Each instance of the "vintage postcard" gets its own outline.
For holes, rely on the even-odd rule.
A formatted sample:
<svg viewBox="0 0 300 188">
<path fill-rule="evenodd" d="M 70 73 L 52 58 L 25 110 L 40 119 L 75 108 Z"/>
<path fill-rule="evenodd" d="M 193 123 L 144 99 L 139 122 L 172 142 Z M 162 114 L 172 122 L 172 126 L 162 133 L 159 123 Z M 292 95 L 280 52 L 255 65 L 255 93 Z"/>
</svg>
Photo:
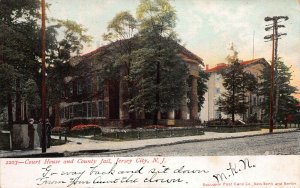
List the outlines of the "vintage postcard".
<svg viewBox="0 0 300 188">
<path fill-rule="evenodd" d="M 300 0 L 294 0 L 124 0 L 0 0 L 0 9 L 0 188 L 25 187 L 90 187 L 187 187 L 300 188 L 300 53 Z"/>
</svg>

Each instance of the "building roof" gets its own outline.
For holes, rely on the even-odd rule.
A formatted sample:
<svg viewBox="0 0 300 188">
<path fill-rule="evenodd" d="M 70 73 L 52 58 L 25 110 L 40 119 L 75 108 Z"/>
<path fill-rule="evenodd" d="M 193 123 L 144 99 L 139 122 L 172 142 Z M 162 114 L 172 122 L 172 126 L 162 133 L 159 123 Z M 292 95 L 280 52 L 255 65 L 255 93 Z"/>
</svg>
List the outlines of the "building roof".
<svg viewBox="0 0 300 188">
<path fill-rule="evenodd" d="M 125 39 L 116 41 L 100 47 L 90 52 L 80 55 L 80 61 L 83 60 L 89 59 L 93 57 L 106 49 L 114 45 L 119 43 L 123 43 L 123 42 L 132 40 L 132 38 L 130 39 Z M 192 60 L 194 62 L 198 64 L 204 65 L 203 60 L 198 56 L 188 50 L 183 46 L 177 43 L 177 44 L 179 47 L 181 52 L 180 53 L 186 57 L 184 58 L 188 58 L 188 60 Z"/>
<path fill-rule="evenodd" d="M 208 73 L 216 72 L 228 67 L 230 65 L 225 63 L 224 63 L 220 63 L 215 66 L 215 67 L 208 69 L 208 66 L 207 69 L 206 68 L 205 72 Z M 256 63 L 260 62 L 265 63 L 267 63 L 265 59 L 263 58 L 259 58 L 255 59 L 246 61 L 240 62 L 241 65 L 245 65 L 245 66 Z"/>
<path fill-rule="evenodd" d="M 205 72 L 209 73 L 214 72 L 216 72 L 220 70 L 229 66 L 230 65 L 223 63 L 219 63 L 221 64 L 216 64 L 218 65 L 212 68 L 208 69 L 207 68 Z"/>
</svg>

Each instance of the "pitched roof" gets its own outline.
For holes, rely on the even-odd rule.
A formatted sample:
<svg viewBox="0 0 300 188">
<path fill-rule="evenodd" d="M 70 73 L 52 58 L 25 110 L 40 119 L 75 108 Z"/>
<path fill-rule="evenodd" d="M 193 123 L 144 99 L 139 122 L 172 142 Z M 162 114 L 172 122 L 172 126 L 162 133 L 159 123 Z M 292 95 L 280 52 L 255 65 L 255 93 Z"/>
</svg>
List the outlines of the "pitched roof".
<svg viewBox="0 0 300 188">
<path fill-rule="evenodd" d="M 209 73 L 216 72 L 223 69 L 223 68 L 227 68 L 229 65 L 230 64 L 221 63 L 220 64 L 216 64 L 218 65 L 214 67 L 209 69 L 206 69 L 205 72 Z M 256 63 L 261 62 L 267 63 L 265 62 L 267 61 L 263 58 L 259 58 L 255 59 L 246 61 L 240 62 L 241 65 L 245 65 L 245 66 Z"/>
<path fill-rule="evenodd" d="M 129 40 L 132 40 L 132 38 L 128 39 L 125 39 L 116 41 L 100 47 L 90 52 L 80 55 L 80 59 L 89 59 L 93 57 L 102 51 L 118 43 L 122 43 Z M 177 43 L 177 44 L 181 50 L 181 54 L 183 54 L 190 59 L 193 60 L 199 64 L 204 65 L 203 60 L 198 56 L 193 53 L 185 48 L 185 47 Z"/>
<path fill-rule="evenodd" d="M 215 72 L 216 72 L 220 70 L 229 66 L 230 65 L 223 63 L 219 63 L 221 64 L 216 64 L 218 65 L 214 67 L 206 70 L 204 71 L 208 73 Z"/>
</svg>

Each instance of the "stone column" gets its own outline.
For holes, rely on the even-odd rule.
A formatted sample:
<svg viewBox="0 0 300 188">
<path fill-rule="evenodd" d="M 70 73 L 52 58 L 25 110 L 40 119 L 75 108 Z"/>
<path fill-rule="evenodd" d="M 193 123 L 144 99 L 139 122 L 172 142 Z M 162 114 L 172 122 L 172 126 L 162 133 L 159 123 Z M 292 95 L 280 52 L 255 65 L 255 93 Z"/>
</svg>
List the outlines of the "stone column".
<svg viewBox="0 0 300 188">
<path fill-rule="evenodd" d="M 168 119 L 173 120 L 175 119 L 175 111 L 173 110 L 171 111 L 169 111 L 168 114 Z"/>
<path fill-rule="evenodd" d="M 188 111 L 187 100 L 187 94 L 186 94 L 182 97 L 181 101 L 180 114 L 180 119 L 186 120 L 187 118 Z"/>
<path fill-rule="evenodd" d="M 197 84 L 197 78 L 194 76 L 192 76 L 191 91 L 191 116 L 190 114 L 191 119 L 198 119 L 198 101 Z"/>
<path fill-rule="evenodd" d="M 126 71 L 125 66 L 122 66 L 120 69 L 120 74 L 119 91 L 119 118 L 120 120 L 129 119 L 129 110 L 128 105 L 123 105 L 123 104 L 128 98 L 128 84 L 124 77 L 126 76 Z"/>
</svg>

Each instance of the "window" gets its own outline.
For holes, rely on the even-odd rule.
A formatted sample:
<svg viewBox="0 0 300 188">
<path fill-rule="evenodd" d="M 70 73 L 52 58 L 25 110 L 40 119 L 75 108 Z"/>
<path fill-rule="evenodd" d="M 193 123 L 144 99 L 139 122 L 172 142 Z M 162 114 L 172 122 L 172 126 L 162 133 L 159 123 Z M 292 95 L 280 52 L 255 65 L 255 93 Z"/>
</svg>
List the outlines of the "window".
<svg viewBox="0 0 300 188">
<path fill-rule="evenodd" d="M 74 116 L 74 109 L 73 105 L 71 105 L 67 108 L 69 108 L 69 118 L 73 118 Z"/>
<path fill-rule="evenodd" d="M 64 111 L 64 115 L 66 119 L 69 119 L 70 118 L 69 113 L 69 111 L 70 107 L 63 108 L 66 109 Z"/>
<path fill-rule="evenodd" d="M 256 96 L 253 96 L 253 98 L 252 105 L 255 106 L 257 105 L 257 100 Z"/>
<path fill-rule="evenodd" d="M 92 105 L 92 117 L 97 117 L 98 115 L 97 102 L 93 102 Z"/>
<path fill-rule="evenodd" d="M 81 95 L 82 93 L 83 87 L 82 86 L 82 82 L 83 81 L 79 80 L 77 82 L 77 95 Z"/>
<path fill-rule="evenodd" d="M 87 117 L 87 103 L 83 103 L 82 106 L 82 117 Z"/>
<path fill-rule="evenodd" d="M 60 118 L 63 119 L 65 118 L 65 113 L 64 115 L 65 109 L 66 108 L 61 108 L 60 111 Z"/>
<path fill-rule="evenodd" d="M 99 101 L 98 104 L 98 117 L 103 117 L 104 115 L 104 111 L 103 106 L 104 108 L 103 101 Z"/>
<path fill-rule="evenodd" d="M 87 117 L 92 117 L 92 103 L 87 103 Z"/>
<path fill-rule="evenodd" d="M 87 78 L 86 81 L 86 91 L 88 94 L 92 93 L 92 79 L 91 78 Z"/>
<path fill-rule="evenodd" d="M 74 117 L 82 117 L 82 110 L 83 112 L 82 104 L 76 104 L 78 105 L 74 105 Z"/>
<path fill-rule="evenodd" d="M 73 96 L 73 84 L 71 82 L 68 86 L 69 90 L 69 96 Z"/>
<path fill-rule="evenodd" d="M 100 75 L 97 75 L 97 91 L 98 91 L 102 90 L 103 86 L 103 80 Z"/>
</svg>

